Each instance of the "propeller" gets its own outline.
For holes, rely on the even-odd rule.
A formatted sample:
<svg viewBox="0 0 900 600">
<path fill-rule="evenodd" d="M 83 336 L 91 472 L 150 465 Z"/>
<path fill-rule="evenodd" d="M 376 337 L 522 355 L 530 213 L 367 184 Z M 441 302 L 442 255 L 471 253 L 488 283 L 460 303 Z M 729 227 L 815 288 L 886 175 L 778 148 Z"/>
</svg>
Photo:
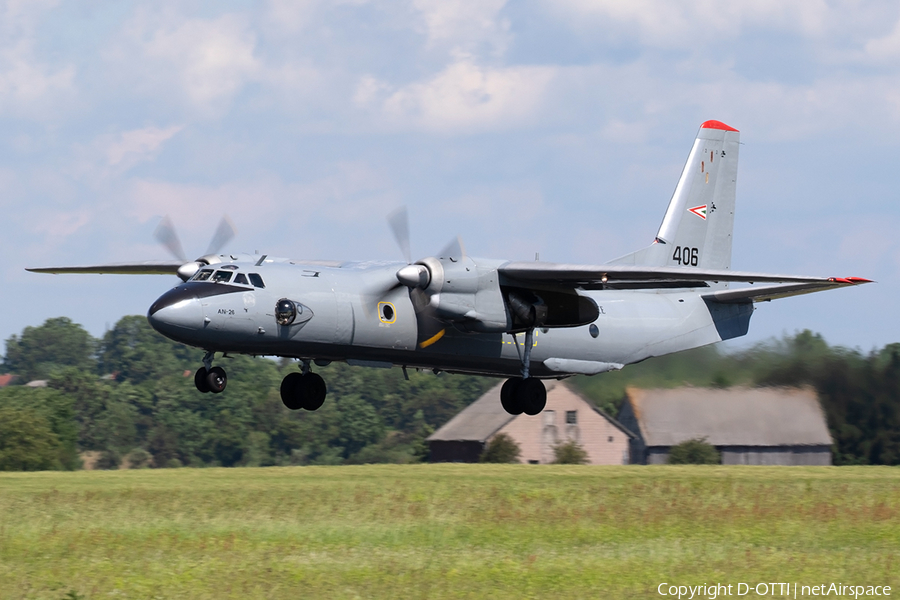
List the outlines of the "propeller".
<svg viewBox="0 0 900 600">
<path fill-rule="evenodd" d="M 406 207 L 402 207 L 388 214 L 387 221 L 399 248 L 407 264 L 394 273 L 393 277 L 378 286 L 373 286 L 366 295 L 373 299 L 372 304 L 377 304 L 385 295 L 402 286 L 408 287 L 410 297 L 417 319 L 418 342 L 421 347 L 425 347 L 438 340 L 444 333 L 446 324 L 435 316 L 435 310 L 431 303 L 431 296 L 425 291 L 431 282 L 431 272 L 425 264 L 412 264 L 408 211 Z M 453 256 L 459 258 L 462 254 L 462 245 L 457 239 L 442 252 L 441 256 Z"/>
<path fill-rule="evenodd" d="M 154 237 L 177 259 L 183 263 L 178 269 L 178 275 L 183 281 L 187 281 L 202 266 L 209 264 L 207 260 L 201 258 L 194 261 L 189 261 L 184 251 L 178 234 L 170 217 L 166 215 L 161 220 L 154 232 Z M 236 231 L 230 219 L 224 214 L 215 231 L 204 256 L 217 254 L 235 235 Z"/>
</svg>

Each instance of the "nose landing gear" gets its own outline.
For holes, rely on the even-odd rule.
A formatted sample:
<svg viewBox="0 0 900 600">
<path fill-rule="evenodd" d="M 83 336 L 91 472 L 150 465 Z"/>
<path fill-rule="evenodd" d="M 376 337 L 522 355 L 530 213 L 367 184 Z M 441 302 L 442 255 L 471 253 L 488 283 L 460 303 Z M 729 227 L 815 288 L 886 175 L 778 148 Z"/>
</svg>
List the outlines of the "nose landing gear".
<svg viewBox="0 0 900 600">
<path fill-rule="evenodd" d="M 310 411 L 314 411 L 321 407 L 327 395 L 327 387 L 322 377 L 310 371 L 308 361 L 304 361 L 301 373 L 291 373 L 284 377 L 280 388 L 280 392 L 283 403 L 288 409 L 293 410 L 305 409 Z"/>
<path fill-rule="evenodd" d="M 209 392 L 217 394 L 223 392 L 227 384 L 227 376 L 225 371 L 220 367 L 212 367 L 211 364 L 214 353 L 208 351 L 203 360 L 204 365 L 195 373 L 194 380 L 195 387 L 202 393 L 207 393 Z"/>
</svg>

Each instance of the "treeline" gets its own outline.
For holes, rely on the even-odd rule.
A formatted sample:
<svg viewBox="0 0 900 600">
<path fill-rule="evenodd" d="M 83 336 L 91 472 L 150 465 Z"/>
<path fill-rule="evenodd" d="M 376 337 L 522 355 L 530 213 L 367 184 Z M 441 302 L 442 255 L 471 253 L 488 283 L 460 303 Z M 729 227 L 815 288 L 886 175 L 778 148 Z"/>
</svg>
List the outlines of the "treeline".
<svg viewBox="0 0 900 600">
<path fill-rule="evenodd" d="M 81 452 L 98 454 L 97 468 L 115 468 L 122 464 L 152 467 L 290 465 L 420 461 L 427 459 L 426 437 L 497 381 L 456 375 L 439 376 L 411 371 L 407 382 L 399 370 L 353 368 L 338 364 L 316 369 L 327 381 L 330 396 L 318 412 L 288 411 L 280 401 L 279 388 L 283 375 L 298 370 L 299 363 L 241 356 L 216 359 L 230 375 L 227 390 L 217 395 L 199 393 L 193 385 L 193 374 L 200 364 L 204 352 L 170 341 L 153 331 L 143 316 L 128 316 L 98 340 L 67 318 L 51 319 L 7 340 L 3 370 L 16 376 L 13 384 L 0 390 L 0 470 L 79 469 Z M 47 387 L 28 387 L 21 384 L 46 380 Z"/>
<path fill-rule="evenodd" d="M 98 468 L 139 467 L 291 465 L 426 461 L 426 437 L 494 384 L 498 379 L 411 372 L 407 382 L 400 370 L 356 368 L 338 364 L 316 369 L 328 383 L 329 397 L 318 412 L 290 411 L 283 407 L 278 391 L 282 376 L 299 368 L 295 361 L 242 357 L 216 358 L 229 374 L 228 388 L 220 395 L 200 394 L 193 386 L 193 377 L 204 352 L 170 341 L 153 331 L 143 316 L 128 316 L 98 340 L 66 317 L 51 319 L 6 340 L 6 354 L 0 371 L 15 375 L 13 382 L 0 390 L 0 470 L 78 469 L 84 452 L 92 452 Z M 587 397 L 611 414 L 617 414 L 629 384 L 644 387 L 759 385 L 811 385 L 818 391 L 834 441 L 834 464 L 900 464 L 900 343 L 867 353 L 829 345 L 818 335 L 807 331 L 737 353 L 724 353 L 714 346 L 649 360 L 617 372 L 572 380 Z M 46 381 L 46 387 L 24 386 L 32 381 Z"/>
</svg>

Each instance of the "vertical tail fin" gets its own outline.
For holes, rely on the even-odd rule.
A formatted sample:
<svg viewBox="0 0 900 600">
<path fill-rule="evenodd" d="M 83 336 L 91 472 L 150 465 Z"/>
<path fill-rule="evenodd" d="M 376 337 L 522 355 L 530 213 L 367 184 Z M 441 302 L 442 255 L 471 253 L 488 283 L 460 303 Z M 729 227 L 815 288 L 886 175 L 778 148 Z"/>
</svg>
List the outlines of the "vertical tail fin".
<svg viewBox="0 0 900 600">
<path fill-rule="evenodd" d="M 671 266 L 699 267 L 711 269 L 730 269 L 740 134 L 738 130 L 718 121 L 706 121 L 701 126 L 654 242 L 651 246 L 612 261 L 608 264 L 655 266 Z"/>
</svg>

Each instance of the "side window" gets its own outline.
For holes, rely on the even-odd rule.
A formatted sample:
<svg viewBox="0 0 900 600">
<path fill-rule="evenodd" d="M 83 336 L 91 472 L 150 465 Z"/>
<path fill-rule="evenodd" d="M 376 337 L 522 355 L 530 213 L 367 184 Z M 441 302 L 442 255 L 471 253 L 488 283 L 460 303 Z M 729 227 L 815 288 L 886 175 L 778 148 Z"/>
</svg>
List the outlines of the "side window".
<svg viewBox="0 0 900 600">
<path fill-rule="evenodd" d="M 208 269 L 204 269 L 199 272 L 194 278 L 195 281 L 205 281 L 209 279 L 213 271 Z"/>
<path fill-rule="evenodd" d="M 259 274 L 253 273 L 248 274 L 250 281 L 254 287 L 261 288 L 266 288 L 262 278 Z"/>
<path fill-rule="evenodd" d="M 249 285 L 247 278 L 243 273 L 239 273 L 235 275 L 234 283 L 239 284 Z"/>
<path fill-rule="evenodd" d="M 214 274 L 213 279 L 216 282 L 221 282 L 225 283 L 229 282 L 233 274 L 233 272 L 220 270 Z"/>
<path fill-rule="evenodd" d="M 577 411 L 566 411 L 566 425 L 572 425 L 577 424 Z"/>
</svg>

